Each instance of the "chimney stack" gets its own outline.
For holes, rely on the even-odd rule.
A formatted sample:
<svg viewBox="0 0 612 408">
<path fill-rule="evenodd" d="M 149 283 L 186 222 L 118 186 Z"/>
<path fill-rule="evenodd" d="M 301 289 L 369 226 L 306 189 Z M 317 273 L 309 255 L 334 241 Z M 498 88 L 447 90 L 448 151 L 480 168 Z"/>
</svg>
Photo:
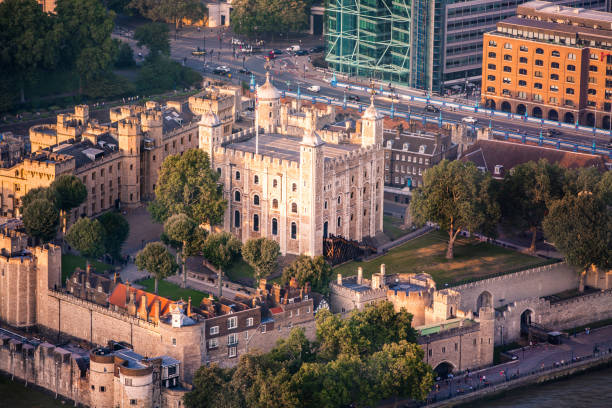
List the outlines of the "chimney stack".
<svg viewBox="0 0 612 408">
<path fill-rule="evenodd" d="M 385 275 L 386 268 L 385 264 L 381 264 L 380 267 L 380 273 L 383 278 Z"/>
<path fill-rule="evenodd" d="M 138 314 L 140 318 L 144 320 L 148 320 L 147 317 L 147 298 L 146 294 L 143 294 L 141 298 L 140 303 Z"/>
<path fill-rule="evenodd" d="M 191 312 L 191 305 L 192 299 L 191 301 L 191 296 L 189 296 L 188 299 L 187 309 L 187 313 L 186 313 L 188 317 L 191 317 L 192 313 Z"/>
<path fill-rule="evenodd" d="M 274 300 L 276 304 L 280 304 L 280 302 L 281 288 L 279 284 L 275 283 L 272 288 L 272 289 Z"/>
<path fill-rule="evenodd" d="M 340 286 L 342 286 L 342 274 L 338 273 L 337 276 L 337 284 Z"/>
<path fill-rule="evenodd" d="M 363 274 L 363 269 L 362 267 L 358 267 L 357 274 L 357 284 L 362 284 Z"/>
<path fill-rule="evenodd" d="M 295 277 L 291 277 L 290 279 L 289 286 L 292 288 L 297 288 L 298 286 L 298 285 L 297 281 Z"/>
<path fill-rule="evenodd" d="M 152 322 L 157 324 L 159 323 L 160 313 L 160 300 L 156 298 L 153 304 L 153 308 L 151 316 L 151 320 Z"/>
</svg>

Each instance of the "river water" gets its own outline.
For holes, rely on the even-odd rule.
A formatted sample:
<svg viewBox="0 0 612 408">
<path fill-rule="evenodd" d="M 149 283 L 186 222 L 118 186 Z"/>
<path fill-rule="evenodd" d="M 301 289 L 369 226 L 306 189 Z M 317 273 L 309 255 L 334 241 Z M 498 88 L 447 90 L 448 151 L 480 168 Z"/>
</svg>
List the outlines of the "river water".
<svg viewBox="0 0 612 408">
<path fill-rule="evenodd" d="M 469 404 L 470 407 L 487 408 L 580 408 L 608 408 L 612 406 L 610 394 L 612 390 L 612 368 L 599 370 L 557 381 L 540 385 L 531 386 L 510 391 L 502 396 Z"/>
</svg>

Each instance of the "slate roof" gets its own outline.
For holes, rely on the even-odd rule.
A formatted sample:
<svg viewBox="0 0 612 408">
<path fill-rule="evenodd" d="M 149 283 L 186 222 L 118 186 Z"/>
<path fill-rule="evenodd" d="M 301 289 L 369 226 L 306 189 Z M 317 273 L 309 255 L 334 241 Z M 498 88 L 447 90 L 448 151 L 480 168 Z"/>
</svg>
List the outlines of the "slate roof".
<svg viewBox="0 0 612 408">
<path fill-rule="evenodd" d="M 79 142 L 70 144 L 61 144 L 51 149 L 56 153 L 71 156 L 75 158 L 75 166 L 78 168 L 95 161 L 92 157 L 87 154 L 93 149 L 101 151 L 102 157 L 114 153 L 118 148 L 118 143 L 114 137 L 107 133 L 98 136 L 98 144 L 94 144 L 89 140 L 83 140 Z"/>
</svg>

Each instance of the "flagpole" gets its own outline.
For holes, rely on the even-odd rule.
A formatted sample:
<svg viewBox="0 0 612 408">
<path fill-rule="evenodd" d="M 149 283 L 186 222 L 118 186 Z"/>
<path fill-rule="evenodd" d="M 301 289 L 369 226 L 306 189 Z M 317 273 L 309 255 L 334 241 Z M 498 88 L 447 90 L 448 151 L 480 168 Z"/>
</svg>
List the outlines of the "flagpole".
<svg viewBox="0 0 612 408">
<path fill-rule="evenodd" d="M 258 99 L 256 98 L 255 117 L 256 136 L 256 152 L 254 153 L 258 154 L 258 138 L 259 134 L 258 117 Z"/>
</svg>

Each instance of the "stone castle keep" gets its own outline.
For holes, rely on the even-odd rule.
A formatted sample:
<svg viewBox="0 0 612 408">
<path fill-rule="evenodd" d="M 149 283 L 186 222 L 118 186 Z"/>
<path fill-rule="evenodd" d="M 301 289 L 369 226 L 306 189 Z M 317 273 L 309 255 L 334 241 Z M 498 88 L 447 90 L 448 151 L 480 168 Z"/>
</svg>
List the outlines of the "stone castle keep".
<svg viewBox="0 0 612 408">
<path fill-rule="evenodd" d="M 204 112 L 199 125 L 199 147 L 209 154 L 213 168 L 220 172 L 228 207 L 224 222 L 224 230 L 232 232 L 244 242 L 251 238 L 268 237 L 278 241 L 282 254 L 322 255 L 323 238 L 331 234 L 358 241 L 371 237 L 382 231 L 384 175 L 384 157 L 382 145 L 383 118 L 372 104 L 361 117 L 361 134 L 357 138 L 340 138 L 341 134 L 329 131 L 318 131 L 317 127 L 330 122 L 334 116 L 332 107 L 321 112 L 315 107 L 308 109 L 297 107 L 293 109 L 281 104 L 280 94 L 267 77 L 266 83 L 257 89 L 258 104 L 256 108 L 258 129 L 251 129 L 228 136 L 223 136 L 222 121 L 213 112 Z"/>
</svg>

